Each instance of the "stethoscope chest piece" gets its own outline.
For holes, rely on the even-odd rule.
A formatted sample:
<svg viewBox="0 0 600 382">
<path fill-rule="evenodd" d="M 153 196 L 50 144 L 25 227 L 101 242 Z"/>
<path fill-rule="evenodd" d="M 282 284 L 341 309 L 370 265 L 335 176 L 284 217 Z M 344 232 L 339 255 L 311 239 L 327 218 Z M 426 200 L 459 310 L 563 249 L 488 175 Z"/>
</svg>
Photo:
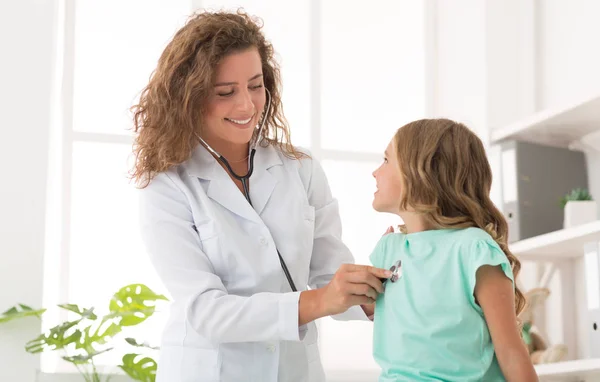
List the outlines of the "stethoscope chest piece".
<svg viewBox="0 0 600 382">
<path fill-rule="evenodd" d="M 392 272 L 392 276 L 388 279 L 393 283 L 399 280 L 402 276 L 403 271 L 402 266 L 402 261 L 398 260 L 391 266 L 389 270 Z"/>
</svg>

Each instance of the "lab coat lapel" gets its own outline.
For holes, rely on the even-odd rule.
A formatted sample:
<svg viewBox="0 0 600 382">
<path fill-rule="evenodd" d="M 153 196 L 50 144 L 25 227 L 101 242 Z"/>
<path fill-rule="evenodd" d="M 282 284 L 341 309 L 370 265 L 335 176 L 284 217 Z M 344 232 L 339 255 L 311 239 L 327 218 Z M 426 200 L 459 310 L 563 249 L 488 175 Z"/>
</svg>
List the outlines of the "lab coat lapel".
<svg viewBox="0 0 600 382">
<path fill-rule="evenodd" d="M 242 192 L 237 187 L 233 181 L 222 167 L 217 164 L 220 168 L 221 171 L 217 171 L 217 175 L 216 179 L 210 181 L 207 191 L 207 195 L 212 199 L 235 214 L 252 221 L 256 222 L 260 222 L 260 219 L 252 207 L 245 198 Z"/>
<path fill-rule="evenodd" d="M 274 147 L 270 145 L 265 147 L 258 145 L 255 157 L 255 166 L 253 174 L 250 179 L 250 193 L 254 209 L 259 216 L 261 214 L 274 191 L 277 184 L 277 180 L 271 171 L 273 171 L 272 167 L 282 165 L 282 161 Z"/>
<path fill-rule="evenodd" d="M 246 200 L 243 194 L 237 187 L 226 171 L 217 161 L 202 145 L 198 145 L 194 151 L 189 163 L 188 174 L 199 178 L 201 182 L 208 182 L 206 189 L 207 196 L 240 217 L 256 222 L 260 222 L 260 218 L 249 203 Z"/>
</svg>

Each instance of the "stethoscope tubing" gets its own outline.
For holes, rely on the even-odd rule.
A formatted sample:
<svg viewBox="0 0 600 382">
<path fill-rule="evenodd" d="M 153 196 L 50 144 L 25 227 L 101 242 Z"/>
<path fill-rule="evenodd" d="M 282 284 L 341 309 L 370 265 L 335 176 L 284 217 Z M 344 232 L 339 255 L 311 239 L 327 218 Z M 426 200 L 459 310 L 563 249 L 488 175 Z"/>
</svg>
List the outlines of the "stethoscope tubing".
<svg viewBox="0 0 600 382">
<path fill-rule="evenodd" d="M 248 182 L 253 172 L 254 166 L 254 158 L 256 151 L 256 145 L 260 138 L 260 134 L 265 122 L 267 119 L 271 104 L 271 94 L 265 86 L 265 90 L 269 97 L 267 107 L 262 120 L 255 137 L 254 142 L 250 151 L 249 160 L 249 165 L 247 173 L 244 175 L 240 175 L 235 172 L 225 157 L 216 151 L 197 134 L 196 135 L 199 140 L 207 150 L 213 154 L 220 162 L 224 164 L 228 172 L 237 180 L 241 181 L 244 195 L 249 204 L 252 206 L 252 202 L 250 196 Z M 277 248 L 276 249 L 282 269 L 293 292 L 297 292 L 297 289 L 294 283 L 288 268 L 281 254 Z"/>
</svg>

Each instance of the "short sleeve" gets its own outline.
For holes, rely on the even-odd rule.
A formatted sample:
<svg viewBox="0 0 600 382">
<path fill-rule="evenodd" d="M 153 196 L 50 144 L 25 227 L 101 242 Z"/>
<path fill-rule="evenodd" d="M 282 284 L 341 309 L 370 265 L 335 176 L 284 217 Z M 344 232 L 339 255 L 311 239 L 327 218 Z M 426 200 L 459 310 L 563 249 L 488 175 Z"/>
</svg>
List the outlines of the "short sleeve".
<svg viewBox="0 0 600 382">
<path fill-rule="evenodd" d="M 388 238 L 392 234 L 387 234 L 382 236 L 376 245 L 374 249 L 369 257 L 372 265 L 377 268 L 384 268 L 385 266 L 386 243 Z"/>
<path fill-rule="evenodd" d="M 471 251 L 467 254 L 469 267 L 467 267 L 468 277 L 468 282 L 472 303 L 478 306 L 475 302 L 474 294 L 476 283 L 476 274 L 479 268 L 486 265 L 493 266 L 500 266 L 506 277 L 510 279 L 514 287 L 515 286 L 512 268 L 506 255 L 495 241 L 491 240 L 479 240 L 474 243 Z"/>
</svg>

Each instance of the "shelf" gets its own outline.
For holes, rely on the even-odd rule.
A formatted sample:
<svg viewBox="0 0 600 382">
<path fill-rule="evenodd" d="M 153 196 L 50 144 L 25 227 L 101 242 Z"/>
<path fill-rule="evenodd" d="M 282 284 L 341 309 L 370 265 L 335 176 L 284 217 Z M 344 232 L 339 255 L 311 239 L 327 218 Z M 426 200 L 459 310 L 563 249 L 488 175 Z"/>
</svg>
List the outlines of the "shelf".
<svg viewBox="0 0 600 382">
<path fill-rule="evenodd" d="M 600 219 L 593 222 L 574 227 L 569 228 L 556 231 L 519 241 L 509 245 L 511 252 L 522 260 L 536 260 L 573 258 L 583 256 L 583 247 L 585 243 L 595 241 L 600 241 Z"/>
<path fill-rule="evenodd" d="M 506 140 L 514 139 L 562 147 L 569 147 L 572 143 L 580 141 L 585 136 L 600 130 L 600 94 L 573 103 L 564 107 L 548 109 L 537 113 L 507 126 L 491 130 L 491 142 L 496 143 Z"/>
<path fill-rule="evenodd" d="M 582 360 L 568 361 L 556 363 L 540 365 L 535 366 L 540 381 L 581 381 L 585 380 L 590 381 L 596 381 L 600 380 L 600 359 L 584 359 Z"/>
</svg>

